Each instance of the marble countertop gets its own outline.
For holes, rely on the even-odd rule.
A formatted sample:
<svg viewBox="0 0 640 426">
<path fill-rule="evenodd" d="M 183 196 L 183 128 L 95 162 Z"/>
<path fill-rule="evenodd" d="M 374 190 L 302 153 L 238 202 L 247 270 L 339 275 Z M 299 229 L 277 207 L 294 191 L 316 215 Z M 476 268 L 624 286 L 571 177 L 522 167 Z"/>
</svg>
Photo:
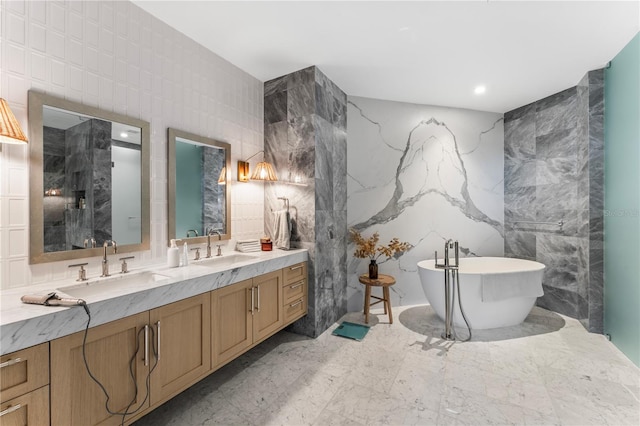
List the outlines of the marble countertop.
<svg viewBox="0 0 640 426">
<path fill-rule="evenodd" d="M 123 275 L 116 273 L 107 278 L 90 278 L 88 284 L 98 286 L 113 285 L 115 290 L 83 297 L 91 312 L 91 327 L 96 326 L 207 292 L 308 260 L 307 249 L 285 251 L 277 250 L 269 252 L 243 253 L 240 261 L 227 265 L 219 265 L 213 260 L 192 261 L 187 267 L 172 268 L 162 265 L 130 270 L 125 279 L 133 284 L 125 288 L 117 285 Z M 59 307 L 24 304 L 19 299 L 25 294 L 43 293 L 78 284 L 73 278 L 36 285 L 0 291 L 0 356 L 5 354 L 84 330 L 87 322 L 87 315 L 82 307 Z M 146 272 L 154 272 L 154 279 L 135 282 L 134 276 L 144 277 Z M 234 252 L 224 256 L 229 257 L 241 254 Z"/>
</svg>

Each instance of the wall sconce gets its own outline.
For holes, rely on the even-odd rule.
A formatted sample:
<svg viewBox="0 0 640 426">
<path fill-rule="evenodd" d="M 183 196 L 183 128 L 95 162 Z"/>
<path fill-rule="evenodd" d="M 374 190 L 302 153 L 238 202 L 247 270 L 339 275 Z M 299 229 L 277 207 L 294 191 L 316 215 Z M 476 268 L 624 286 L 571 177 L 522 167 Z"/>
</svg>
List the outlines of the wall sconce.
<svg viewBox="0 0 640 426">
<path fill-rule="evenodd" d="M 278 180 L 273 167 L 269 162 L 263 161 L 258 163 L 255 170 L 249 179 L 250 170 L 249 165 L 249 160 L 259 154 L 265 151 L 260 151 L 244 161 L 238 161 L 238 182 L 248 182 L 250 178 L 252 180 L 276 181 Z"/>
<path fill-rule="evenodd" d="M 47 190 L 46 190 L 44 194 L 46 196 L 61 196 L 62 194 L 62 193 L 61 189 L 57 188 L 51 188 Z"/>
<path fill-rule="evenodd" d="M 218 181 L 218 185 L 226 185 L 226 166 L 224 166 L 221 171 Z"/>
<path fill-rule="evenodd" d="M 0 98 L 0 143 L 15 144 L 27 144 L 28 141 L 8 104 L 4 99 Z"/>
</svg>

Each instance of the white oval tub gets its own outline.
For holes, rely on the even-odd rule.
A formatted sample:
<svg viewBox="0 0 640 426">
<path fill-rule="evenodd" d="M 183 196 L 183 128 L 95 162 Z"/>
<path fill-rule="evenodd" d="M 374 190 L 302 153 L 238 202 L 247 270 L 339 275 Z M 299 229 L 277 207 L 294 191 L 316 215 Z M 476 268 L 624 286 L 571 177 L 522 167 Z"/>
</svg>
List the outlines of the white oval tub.
<svg viewBox="0 0 640 426">
<path fill-rule="evenodd" d="M 472 329 L 485 329 L 510 326 L 520 324 L 530 312 L 537 298 L 542 295 L 542 273 L 545 267 L 542 263 L 522 259 L 491 257 L 460 258 L 459 276 L 462 307 Z M 439 317 L 444 321 L 445 315 L 444 288 L 444 277 L 443 270 L 434 268 L 434 260 L 424 260 L 417 263 L 422 286 L 427 299 Z M 457 296 L 458 289 L 456 285 L 456 298 L 453 319 L 455 326 L 466 327 L 459 308 Z"/>
</svg>

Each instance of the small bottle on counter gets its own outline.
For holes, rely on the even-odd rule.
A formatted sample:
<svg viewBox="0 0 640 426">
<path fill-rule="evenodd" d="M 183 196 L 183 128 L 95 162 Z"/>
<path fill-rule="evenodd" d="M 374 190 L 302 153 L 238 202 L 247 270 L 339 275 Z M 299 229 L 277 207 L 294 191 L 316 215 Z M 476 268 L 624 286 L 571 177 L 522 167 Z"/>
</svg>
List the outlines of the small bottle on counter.
<svg viewBox="0 0 640 426">
<path fill-rule="evenodd" d="M 167 252 L 167 265 L 170 267 L 176 267 L 180 266 L 180 253 L 178 248 L 176 244 L 176 240 L 175 239 L 171 239 L 171 243 L 169 248 Z"/>
<path fill-rule="evenodd" d="M 183 245 L 183 252 L 180 266 L 188 266 L 189 261 L 188 258 L 188 248 L 186 240 Z"/>
</svg>

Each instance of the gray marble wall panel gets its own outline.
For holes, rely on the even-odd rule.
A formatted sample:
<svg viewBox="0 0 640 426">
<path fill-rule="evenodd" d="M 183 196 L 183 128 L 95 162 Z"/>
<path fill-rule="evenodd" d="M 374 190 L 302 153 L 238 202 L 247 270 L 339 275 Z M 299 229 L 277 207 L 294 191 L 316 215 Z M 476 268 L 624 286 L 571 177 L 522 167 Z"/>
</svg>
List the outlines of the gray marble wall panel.
<svg viewBox="0 0 640 426">
<path fill-rule="evenodd" d="M 264 86 L 265 159 L 274 163 L 280 182 L 265 184 L 265 233 L 273 236 L 273 212 L 285 208 L 279 197 L 289 198 L 292 223 L 292 247 L 309 248 L 309 314 L 292 326 L 295 331 L 311 336 L 317 336 L 346 312 L 346 95 L 316 67 L 310 67 L 267 82 Z"/>
<path fill-rule="evenodd" d="M 220 175 L 225 163 L 224 151 L 217 148 L 204 146 L 202 152 L 202 163 L 203 177 L 202 181 L 203 205 L 203 231 L 206 235 L 208 229 L 219 230 L 224 230 L 224 216 L 226 212 L 225 185 L 220 185 L 218 182 Z"/>
<path fill-rule="evenodd" d="M 411 244 L 411 249 L 396 259 L 381 260 L 378 272 L 394 276 L 397 282 L 391 289 L 392 305 L 407 305 L 427 302 L 419 280 L 417 262 L 432 258 L 436 249 L 442 257 L 443 243 L 450 238 L 459 240 L 463 256 L 502 256 L 504 249 L 503 210 L 504 131 L 502 114 L 350 97 L 348 103 L 348 182 L 348 225 L 359 230 L 367 237 L 378 231 L 380 235 L 380 243 L 385 244 L 394 237 Z M 349 243 L 346 255 L 348 262 L 348 311 L 363 310 L 363 289 L 357 277 L 367 271 L 368 260 L 353 257 L 354 245 Z M 512 165 L 518 167 L 529 158 L 533 158 L 535 137 L 514 148 L 514 157 L 521 161 Z M 517 186 L 522 189 L 535 188 L 535 182 L 521 181 Z M 529 245 L 536 245 L 534 239 L 527 238 Z M 511 131 L 520 131 L 516 126 Z"/>
<path fill-rule="evenodd" d="M 63 190 L 65 178 L 65 147 L 64 130 L 57 129 L 49 127 L 43 127 L 43 186 L 44 190 L 55 189 Z M 65 239 L 66 239 L 64 213 L 65 205 L 64 193 L 58 196 L 45 196 L 43 200 L 43 218 L 44 222 L 43 226 L 44 248 L 44 252 L 51 252 L 65 250 L 66 246 Z"/>
<path fill-rule="evenodd" d="M 505 255 L 538 260 L 547 265 L 544 276 L 545 295 L 538 300 L 539 305 L 581 320 L 590 331 L 602 332 L 602 213 L 602 149 L 603 143 L 602 120 L 604 107 L 602 70 L 589 72 L 576 86 L 505 114 L 505 171 L 504 175 L 505 201 Z M 564 223 L 561 229 L 554 225 L 535 225 L 518 222 L 524 220 L 533 220 L 543 222 L 556 222 L 562 219 Z"/>
</svg>

